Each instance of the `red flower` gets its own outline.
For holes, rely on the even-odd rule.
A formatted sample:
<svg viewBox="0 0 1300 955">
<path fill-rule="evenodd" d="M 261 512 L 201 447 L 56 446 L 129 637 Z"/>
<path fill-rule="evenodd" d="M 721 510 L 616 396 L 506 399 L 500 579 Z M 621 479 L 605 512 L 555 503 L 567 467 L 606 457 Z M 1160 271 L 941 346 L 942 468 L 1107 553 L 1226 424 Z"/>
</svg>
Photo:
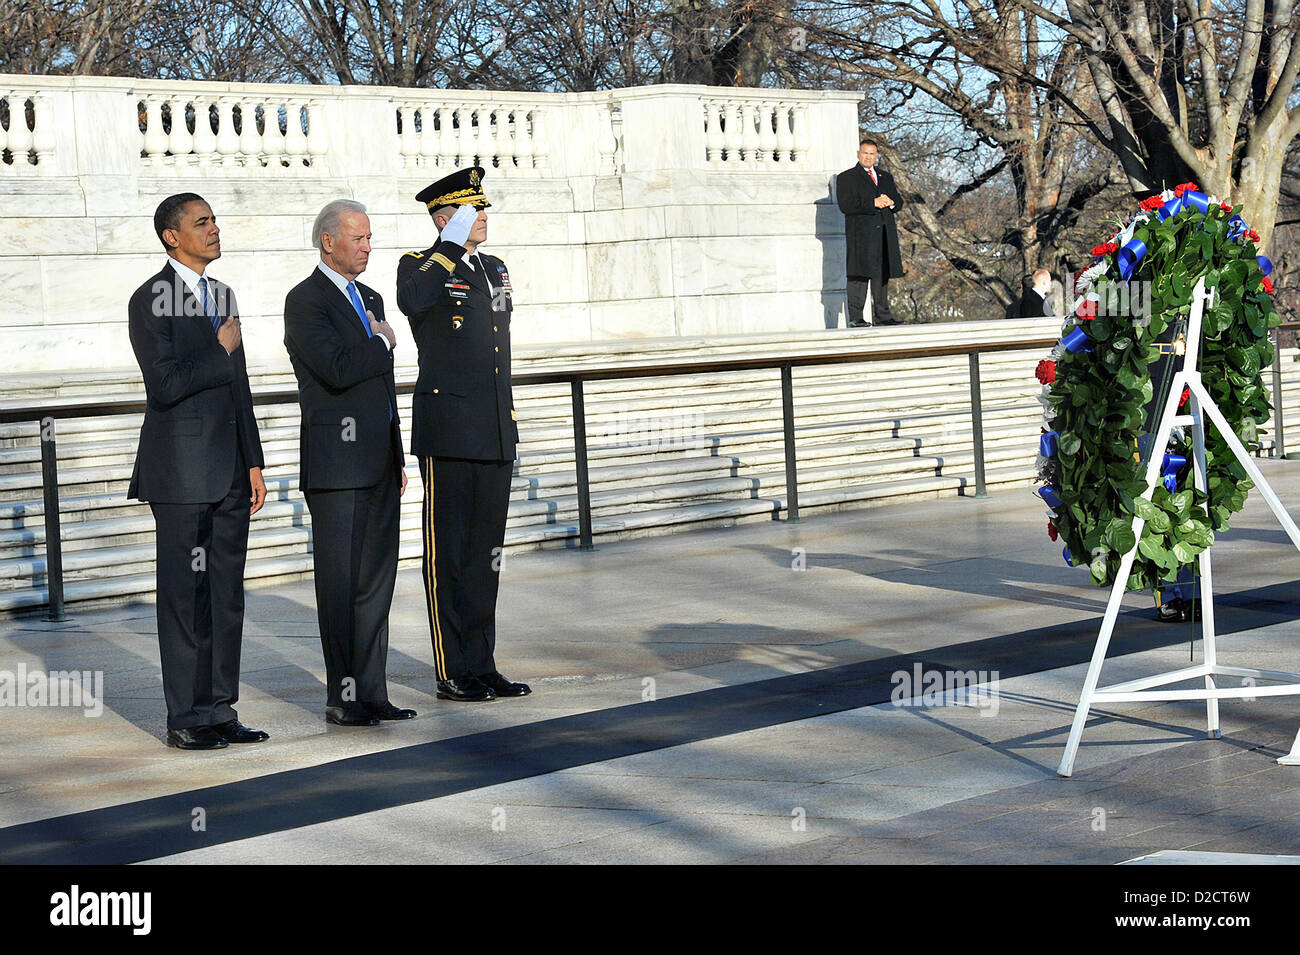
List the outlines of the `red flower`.
<svg viewBox="0 0 1300 955">
<path fill-rule="evenodd" d="M 1229 203 L 1225 202 L 1220 202 L 1220 208 L 1222 211 L 1229 212 L 1231 211 L 1232 207 Z"/>
<path fill-rule="evenodd" d="M 1048 521 L 1048 534 L 1051 541 L 1055 542 L 1058 538 L 1058 530 L 1052 521 Z"/>
<path fill-rule="evenodd" d="M 1262 280 L 1262 287 L 1265 292 L 1270 295 L 1274 294 L 1274 288 L 1269 276 L 1264 276 Z"/>
<path fill-rule="evenodd" d="M 1253 230 L 1248 230 L 1245 234 L 1246 238 L 1253 242 L 1257 243 L 1260 241 L 1260 237 L 1258 233 Z"/>
<path fill-rule="evenodd" d="M 1174 191 L 1175 196 L 1181 198 L 1185 192 L 1189 190 L 1194 191 L 1199 191 L 1199 187 L 1195 183 L 1187 182 L 1176 186 L 1173 191 Z"/>
<path fill-rule="evenodd" d="M 1045 385 L 1053 383 L 1056 377 L 1056 362 L 1049 360 L 1042 360 L 1038 363 L 1035 374 L 1038 380 Z"/>
<path fill-rule="evenodd" d="M 1080 302 L 1076 310 L 1076 317 L 1080 320 L 1091 320 L 1095 318 L 1097 314 L 1097 300 L 1090 298 Z"/>
<path fill-rule="evenodd" d="M 1163 197 L 1159 195 L 1155 195 L 1143 200 L 1139 205 L 1143 211 L 1153 211 L 1162 208 L 1165 204 Z"/>
<path fill-rule="evenodd" d="M 1180 398 L 1178 406 L 1180 410 L 1187 402 L 1190 396 L 1190 388 L 1185 387 Z"/>
<path fill-rule="evenodd" d="M 1119 247 L 1115 242 L 1110 241 L 1096 246 L 1092 250 L 1092 256 L 1101 257 L 1118 251 Z"/>
</svg>

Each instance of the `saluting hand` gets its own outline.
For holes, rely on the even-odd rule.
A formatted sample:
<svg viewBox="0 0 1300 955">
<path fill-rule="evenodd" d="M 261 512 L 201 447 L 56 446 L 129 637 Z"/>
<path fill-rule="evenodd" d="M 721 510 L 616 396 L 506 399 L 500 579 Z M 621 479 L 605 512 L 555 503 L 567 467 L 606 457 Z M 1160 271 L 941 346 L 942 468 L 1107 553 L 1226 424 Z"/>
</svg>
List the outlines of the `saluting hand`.
<svg viewBox="0 0 1300 955">
<path fill-rule="evenodd" d="M 478 218 L 479 211 L 472 205 L 461 205 L 447 222 L 439 235 L 442 240 L 452 242 L 460 246 L 464 246 Z"/>
</svg>

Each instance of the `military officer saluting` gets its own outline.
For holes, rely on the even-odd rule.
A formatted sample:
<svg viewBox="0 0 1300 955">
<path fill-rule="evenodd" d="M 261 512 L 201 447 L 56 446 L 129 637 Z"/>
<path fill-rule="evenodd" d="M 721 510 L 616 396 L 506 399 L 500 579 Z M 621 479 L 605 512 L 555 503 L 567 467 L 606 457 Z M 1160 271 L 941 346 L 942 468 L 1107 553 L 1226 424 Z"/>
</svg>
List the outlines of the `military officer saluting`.
<svg viewBox="0 0 1300 955">
<path fill-rule="evenodd" d="M 424 485 L 422 566 L 432 637 L 439 700 L 479 701 L 528 695 L 530 687 L 503 678 L 495 664 L 495 607 L 517 433 L 510 377 L 510 323 L 513 292 L 504 262 L 478 251 L 487 234 L 487 200 L 482 189 L 483 168 L 461 169 L 422 190 L 416 198 L 428 208 L 441 239 L 429 249 L 405 254 L 398 264 L 397 303 L 409 320 L 418 349 L 419 373 L 413 400 L 411 451 L 418 459 Z"/>
</svg>

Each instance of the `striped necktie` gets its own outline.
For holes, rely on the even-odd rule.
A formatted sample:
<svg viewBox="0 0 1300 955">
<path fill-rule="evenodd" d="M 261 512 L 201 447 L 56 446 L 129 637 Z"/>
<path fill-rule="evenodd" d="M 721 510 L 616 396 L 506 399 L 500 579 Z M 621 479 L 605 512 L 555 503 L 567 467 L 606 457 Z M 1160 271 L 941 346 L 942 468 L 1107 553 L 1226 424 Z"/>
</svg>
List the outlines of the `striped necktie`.
<svg viewBox="0 0 1300 955">
<path fill-rule="evenodd" d="M 215 303 L 209 291 L 207 279 L 201 276 L 198 282 L 202 307 L 211 324 L 214 331 L 219 330 L 222 322 Z"/>
</svg>

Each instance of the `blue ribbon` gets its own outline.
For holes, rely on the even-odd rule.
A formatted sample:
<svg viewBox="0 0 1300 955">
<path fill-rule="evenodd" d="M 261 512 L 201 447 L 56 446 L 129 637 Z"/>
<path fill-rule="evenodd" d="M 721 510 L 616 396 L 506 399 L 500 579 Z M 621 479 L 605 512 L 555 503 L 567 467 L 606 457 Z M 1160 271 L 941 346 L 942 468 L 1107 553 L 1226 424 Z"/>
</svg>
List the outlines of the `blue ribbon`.
<svg viewBox="0 0 1300 955">
<path fill-rule="evenodd" d="M 1163 484 L 1171 493 L 1175 492 L 1178 471 L 1182 469 L 1187 463 L 1187 458 L 1182 455 L 1167 453 L 1163 456 L 1162 465 Z"/>
<path fill-rule="evenodd" d="M 1086 333 L 1081 327 L 1076 327 L 1063 338 L 1062 342 L 1067 351 L 1075 354 L 1081 350 L 1086 353 L 1090 353 L 1094 350 L 1092 346 L 1088 344 L 1090 340 Z"/>
<path fill-rule="evenodd" d="M 1158 218 L 1162 222 L 1176 215 L 1184 209 L 1183 199 L 1179 197 L 1175 197 L 1160 208 L 1157 212 Z"/>
<path fill-rule="evenodd" d="M 1044 433 L 1040 437 L 1040 454 L 1044 457 L 1050 458 L 1056 456 L 1058 444 L 1058 433 L 1054 431 Z"/>
<path fill-rule="evenodd" d="M 1273 263 L 1266 257 L 1261 255 L 1257 257 L 1259 266 L 1264 276 L 1267 277 L 1273 270 Z"/>
<path fill-rule="evenodd" d="M 1071 567 L 1075 566 L 1071 558 L 1068 544 L 1063 549 L 1062 554 L 1063 558 L 1067 565 Z"/>
<path fill-rule="evenodd" d="M 1039 488 L 1037 492 L 1048 506 L 1055 510 L 1061 508 L 1061 501 L 1058 496 L 1059 488 L 1051 485 Z"/>
<path fill-rule="evenodd" d="M 1228 231 L 1227 238 L 1231 240 L 1235 240 L 1241 237 L 1249 229 L 1242 217 L 1238 215 L 1228 219 Z"/>
<path fill-rule="evenodd" d="M 1193 190 L 1189 190 L 1183 193 L 1182 200 L 1185 207 L 1190 206 L 1200 213 L 1205 215 L 1209 210 L 1209 196 L 1202 192 Z"/>
<path fill-rule="evenodd" d="M 1147 252 L 1147 248 L 1144 242 L 1135 238 L 1130 240 L 1118 251 L 1117 260 L 1121 281 L 1129 281 L 1137 265 Z"/>
</svg>

